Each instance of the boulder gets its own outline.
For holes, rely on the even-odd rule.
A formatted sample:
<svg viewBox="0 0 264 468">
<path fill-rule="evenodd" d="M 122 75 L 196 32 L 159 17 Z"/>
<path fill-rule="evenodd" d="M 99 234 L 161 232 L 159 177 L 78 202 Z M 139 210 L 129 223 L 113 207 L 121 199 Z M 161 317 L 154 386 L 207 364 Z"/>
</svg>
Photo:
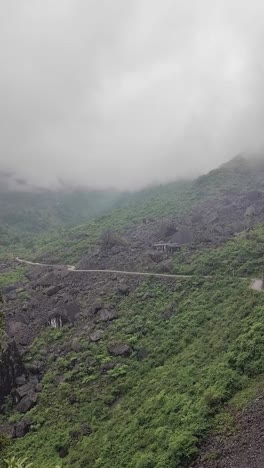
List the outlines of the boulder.
<svg viewBox="0 0 264 468">
<path fill-rule="evenodd" d="M 123 296 L 125 296 L 129 295 L 130 289 L 127 285 L 119 285 L 117 289 L 118 293 Z"/>
<path fill-rule="evenodd" d="M 114 367 L 115 369 L 116 363 L 112 362 L 109 362 L 101 364 L 100 369 L 101 374 L 104 374 L 108 372 L 108 371 L 113 369 Z"/>
<path fill-rule="evenodd" d="M 23 437 L 29 432 L 31 424 L 32 424 L 31 421 L 27 420 L 21 420 L 20 422 L 16 423 L 15 428 L 15 437 L 17 438 L 21 438 Z"/>
<path fill-rule="evenodd" d="M 251 217 L 256 216 L 256 211 L 254 207 L 254 205 L 253 207 L 252 205 L 248 207 L 245 212 L 245 217 Z"/>
<path fill-rule="evenodd" d="M 118 318 L 118 314 L 116 310 L 112 309 L 101 309 L 97 314 L 95 320 L 96 323 L 103 322 L 111 321 Z"/>
<path fill-rule="evenodd" d="M 5 423 L 4 423 L 0 425 L 0 436 L 3 436 L 7 438 L 7 439 L 11 439 L 15 437 L 15 428 L 13 424 Z"/>
<path fill-rule="evenodd" d="M 21 413 L 25 413 L 28 411 L 36 404 L 37 400 L 37 394 L 33 393 L 34 394 L 24 396 L 19 402 L 16 406 L 17 410 Z"/>
<path fill-rule="evenodd" d="M 21 399 L 28 395 L 30 395 L 34 394 L 37 382 L 36 380 L 31 380 L 29 381 L 23 385 L 14 389 L 12 392 L 13 398 L 15 403 L 19 402 Z"/>
<path fill-rule="evenodd" d="M 259 199 L 263 197 L 264 192 L 257 190 L 254 190 L 250 191 L 245 194 L 245 198 L 251 202 L 254 202 Z"/>
<path fill-rule="evenodd" d="M 21 386 L 25 384 L 27 379 L 26 380 L 26 376 L 24 373 L 23 375 L 16 378 L 15 382 L 17 386 Z"/>
<path fill-rule="evenodd" d="M 160 233 L 159 233 L 161 238 L 165 239 L 170 237 L 174 235 L 177 231 L 177 229 L 175 225 L 168 221 L 169 222 L 163 222 L 160 229 Z"/>
<path fill-rule="evenodd" d="M 94 303 L 91 308 L 91 312 L 94 314 L 98 312 L 102 309 L 103 309 L 104 306 L 102 302 L 98 301 Z"/>
<path fill-rule="evenodd" d="M 62 286 L 60 285 L 54 285 L 52 286 L 51 286 L 45 291 L 47 296 L 49 296 L 49 297 L 54 295 L 59 292 L 62 288 Z"/>
<path fill-rule="evenodd" d="M 113 343 L 115 344 L 110 344 L 108 347 L 108 351 L 110 355 L 115 356 L 120 356 L 127 357 L 131 355 L 132 351 L 132 350 L 129 345 L 121 343 Z"/>
<path fill-rule="evenodd" d="M 163 273 L 169 273 L 173 271 L 173 263 L 171 259 L 168 259 L 158 264 L 158 272 Z"/>
<path fill-rule="evenodd" d="M 151 251 L 150 253 L 149 251 L 149 256 L 152 261 L 156 263 L 159 263 L 164 260 L 164 256 L 163 252 L 155 251 Z"/>
<path fill-rule="evenodd" d="M 104 331 L 100 329 L 98 330 L 97 330 L 92 333 L 91 333 L 90 337 L 90 341 L 95 342 L 96 342 L 102 339 L 104 332 Z"/>
<path fill-rule="evenodd" d="M 54 328 L 60 328 L 65 325 L 68 324 L 74 324 L 75 322 L 79 317 L 80 313 L 80 309 L 79 305 L 75 302 L 70 302 L 65 304 L 64 304 L 57 307 L 51 311 L 48 315 L 48 325 Z"/>
<path fill-rule="evenodd" d="M 173 237 L 172 241 L 181 245 L 188 244 L 193 242 L 193 233 L 191 229 L 187 228 L 181 228 Z"/>
<path fill-rule="evenodd" d="M 23 346 L 29 344 L 30 340 L 31 333 L 30 332 L 30 327 L 24 323 L 14 320 L 9 321 L 8 333 L 10 337 L 15 339 L 16 343 Z"/>
</svg>

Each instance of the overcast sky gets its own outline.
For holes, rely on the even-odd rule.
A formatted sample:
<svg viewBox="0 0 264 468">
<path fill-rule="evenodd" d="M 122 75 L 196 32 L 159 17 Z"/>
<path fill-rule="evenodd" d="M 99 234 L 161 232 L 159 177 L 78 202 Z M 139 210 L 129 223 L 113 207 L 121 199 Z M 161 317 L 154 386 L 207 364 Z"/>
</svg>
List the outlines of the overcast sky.
<svg viewBox="0 0 264 468">
<path fill-rule="evenodd" d="M 0 52 L 1 62 L 0 85 L 0 169 L 15 170 L 20 177 L 26 177 L 41 185 L 55 184 L 58 178 L 94 187 L 115 186 L 119 188 L 136 188 L 146 184 L 200 174 L 231 158 L 238 153 L 262 148 L 264 137 L 264 54 L 264 0 L 0 0 Z"/>
</svg>

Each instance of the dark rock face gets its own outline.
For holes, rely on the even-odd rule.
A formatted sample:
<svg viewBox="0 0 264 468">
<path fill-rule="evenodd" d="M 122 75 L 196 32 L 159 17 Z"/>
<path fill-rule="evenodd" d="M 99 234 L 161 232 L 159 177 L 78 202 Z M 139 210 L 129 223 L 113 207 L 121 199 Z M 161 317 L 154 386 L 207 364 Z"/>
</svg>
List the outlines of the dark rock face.
<svg viewBox="0 0 264 468">
<path fill-rule="evenodd" d="M 188 228 L 181 228 L 173 237 L 173 242 L 175 242 L 182 245 L 192 243 L 193 241 L 193 232 Z"/>
<path fill-rule="evenodd" d="M 101 339 L 102 339 L 104 333 L 102 329 L 101 331 L 100 329 L 95 331 L 90 335 L 90 339 L 92 342 L 96 342 L 100 340 Z"/>
<path fill-rule="evenodd" d="M 103 322 L 111 321 L 118 318 L 118 314 L 116 310 L 110 309 L 101 309 L 97 314 L 95 320 L 96 323 Z"/>
<path fill-rule="evenodd" d="M 80 313 L 80 309 L 79 305 L 75 302 L 70 302 L 72 303 L 66 303 L 57 307 L 50 312 L 48 316 L 48 325 L 49 325 L 54 328 L 59 328 L 67 324 L 71 323 L 73 324 L 78 318 Z"/>
<path fill-rule="evenodd" d="M 167 223 L 163 223 L 160 229 L 160 237 L 164 239 L 166 239 L 172 236 L 177 232 L 177 227 L 176 229 L 175 225 L 170 222 L 165 222 Z"/>
<path fill-rule="evenodd" d="M 155 251 L 151 251 L 150 253 L 149 251 L 149 256 L 153 262 L 158 263 L 159 263 L 164 260 L 164 254 L 161 252 Z"/>
<path fill-rule="evenodd" d="M 0 352 L 0 406 L 2 405 L 5 397 L 10 394 L 12 388 L 16 386 L 16 379 L 26 373 L 26 370 L 22 362 L 22 360 L 16 345 L 15 342 L 4 337 L 1 344 L 2 348 Z"/>
<path fill-rule="evenodd" d="M 103 303 L 98 301 L 99 302 L 95 302 L 92 307 L 91 310 L 92 313 L 94 314 L 98 312 L 102 309 L 103 309 L 104 306 Z"/>
<path fill-rule="evenodd" d="M 126 344 L 122 344 L 110 344 L 108 347 L 108 352 L 113 356 L 122 356 L 127 357 L 131 355 L 132 351 L 132 349 Z"/>
<path fill-rule="evenodd" d="M 14 438 L 15 436 L 15 429 L 14 425 L 7 423 L 5 423 L 0 426 L 0 435 L 2 435 L 10 439 Z"/>
<path fill-rule="evenodd" d="M 171 260 L 172 259 L 167 259 L 158 264 L 158 272 L 163 273 L 169 273 L 173 271 L 173 264 Z"/>
<path fill-rule="evenodd" d="M 125 296 L 129 295 L 130 289 L 127 285 L 119 285 L 117 289 L 118 289 L 118 293 L 123 296 Z"/>
<path fill-rule="evenodd" d="M 24 346 L 28 344 L 30 340 L 30 327 L 24 323 L 20 321 L 13 320 L 9 322 L 9 326 L 8 333 L 10 337 L 14 338 L 17 344 Z"/>
<path fill-rule="evenodd" d="M 50 286 L 46 291 L 47 296 L 49 296 L 49 297 L 54 295 L 61 290 L 61 286 L 59 285 L 53 285 L 55 286 Z"/>
<path fill-rule="evenodd" d="M 114 369 L 116 365 L 116 363 L 112 362 L 108 362 L 103 364 L 100 366 L 100 372 L 103 374 L 107 373 L 110 370 Z"/>
<path fill-rule="evenodd" d="M 30 394 L 32 395 L 27 395 L 22 398 L 19 402 L 16 407 L 19 412 L 24 413 L 25 413 L 31 409 L 36 403 L 37 399 L 37 395 L 34 393 Z"/>
<path fill-rule="evenodd" d="M 15 437 L 18 438 L 24 437 L 29 431 L 30 430 L 31 422 L 32 421 L 27 420 L 23 420 L 19 422 L 15 425 L 14 431 L 15 429 Z"/>
</svg>

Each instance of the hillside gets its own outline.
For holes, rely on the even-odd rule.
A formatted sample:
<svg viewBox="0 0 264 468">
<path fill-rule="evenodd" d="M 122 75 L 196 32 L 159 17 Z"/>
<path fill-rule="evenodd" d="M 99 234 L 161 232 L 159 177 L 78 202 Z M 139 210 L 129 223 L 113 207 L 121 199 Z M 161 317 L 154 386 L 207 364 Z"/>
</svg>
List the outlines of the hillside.
<svg viewBox="0 0 264 468">
<path fill-rule="evenodd" d="M 91 468 L 98 467 L 174 468 L 186 466 L 213 467 L 217 457 L 229 457 L 214 439 L 217 433 L 223 441 L 227 434 L 236 434 L 239 442 L 239 412 L 263 394 L 264 308 L 264 294 L 250 288 L 251 278 L 262 278 L 264 250 L 263 176 L 264 166 L 237 159 L 191 183 L 172 184 L 147 190 L 126 201 L 126 205 L 102 217 L 51 236 L 35 238 L 30 258 L 44 259 L 75 264 L 84 269 L 115 269 L 192 275 L 188 278 L 145 278 L 119 275 L 68 271 L 64 268 L 29 266 L 21 265 L 7 257 L 1 264 L 0 280 L 5 302 L 3 309 L 7 333 L 15 342 L 25 368 L 17 373 L 15 387 L 9 395 L 6 391 L 0 422 L 2 456 L 28 457 L 34 468 L 61 467 Z M 172 241 L 176 239 L 182 244 L 179 252 L 169 254 L 152 250 L 152 244 L 161 240 Z M 16 249 L 28 256 L 30 247 L 21 245 Z M 239 461 L 232 468 L 240 468 Z"/>
<path fill-rule="evenodd" d="M 145 222 L 149 222 L 148 226 L 143 226 L 143 234 L 154 230 L 159 231 L 161 223 L 173 222 L 180 227 L 191 229 L 202 242 L 207 243 L 224 240 L 248 227 L 264 220 L 263 202 L 264 192 L 264 164 L 263 159 L 249 159 L 238 157 L 228 163 L 192 182 L 176 182 L 147 189 L 136 193 L 121 195 L 112 205 L 103 216 L 99 216 L 100 210 L 96 212 L 96 217 L 79 225 L 76 219 L 81 208 L 76 209 L 76 216 L 71 218 L 72 212 L 68 205 L 64 207 L 75 227 L 68 227 L 58 218 L 59 229 L 48 233 L 46 229 L 38 236 L 34 235 L 34 231 L 30 227 L 25 239 L 20 242 L 16 239 L 10 240 L 7 246 L 0 247 L 0 254 L 3 258 L 7 252 L 25 256 L 31 259 L 51 259 L 53 263 L 60 262 L 75 263 L 98 243 L 102 232 L 110 230 L 127 231 L 136 227 L 139 231 Z M 86 212 L 86 219 L 91 217 Z M 248 208 L 249 214 L 245 215 Z"/>
</svg>

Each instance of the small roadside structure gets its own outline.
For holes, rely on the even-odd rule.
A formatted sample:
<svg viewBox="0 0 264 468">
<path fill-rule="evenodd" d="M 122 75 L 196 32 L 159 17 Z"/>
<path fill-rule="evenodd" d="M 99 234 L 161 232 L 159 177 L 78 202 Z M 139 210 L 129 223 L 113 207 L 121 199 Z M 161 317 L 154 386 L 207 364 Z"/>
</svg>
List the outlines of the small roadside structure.
<svg viewBox="0 0 264 468">
<path fill-rule="evenodd" d="M 155 243 L 157 244 L 153 244 L 153 249 L 156 250 L 169 253 L 174 253 L 178 251 L 180 251 L 181 247 L 178 243 Z"/>
</svg>

